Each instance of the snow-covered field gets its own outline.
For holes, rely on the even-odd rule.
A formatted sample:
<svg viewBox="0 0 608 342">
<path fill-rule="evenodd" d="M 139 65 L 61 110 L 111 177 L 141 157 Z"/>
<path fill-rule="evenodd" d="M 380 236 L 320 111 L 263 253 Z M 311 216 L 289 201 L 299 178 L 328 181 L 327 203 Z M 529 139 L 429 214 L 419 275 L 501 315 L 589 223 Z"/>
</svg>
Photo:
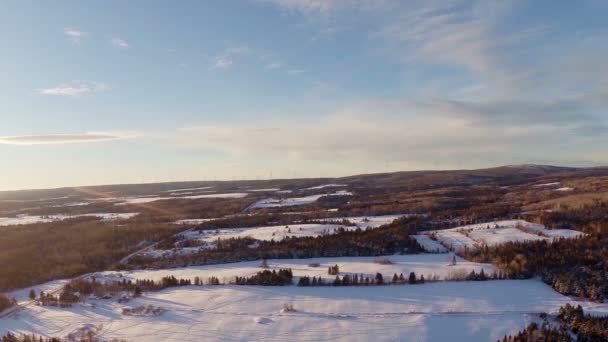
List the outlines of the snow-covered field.
<svg viewBox="0 0 608 342">
<path fill-rule="evenodd" d="M 306 188 L 303 190 L 316 190 L 323 189 L 331 187 L 345 187 L 348 185 L 344 184 L 340 184 L 330 183 L 332 184 L 327 184 Z"/>
<path fill-rule="evenodd" d="M 415 272 L 417 276 L 424 275 L 425 279 L 434 279 L 442 280 L 474 271 L 478 273 L 482 270 L 488 275 L 495 273 L 495 268 L 490 264 L 475 263 L 456 257 L 456 265 L 451 266 L 452 254 L 419 254 L 417 255 L 398 255 L 379 257 L 389 259 L 392 264 L 381 264 L 375 262 L 378 257 L 349 257 L 298 259 L 279 259 L 267 260 L 269 270 L 276 270 L 290 268 L 296 278 L 304 276 L 321 277 L 327 280 L 333 280 L 336 276 L 329 275 L 327 271 L 329 266 L 338 265 L 341 275 L 348 274 L 352 275 L 357 274 L 372 277 L 377 273 L 381 273 L 389 281 L 394 275 L 403 273 L 406 277 L 411 272 Z M 148 279 L 159 280 L 163 277 L 172 275 L 177 278 L 192 279 L 197 276 L 203 279 L 213 276 L 218 277 L 223 283 L 228 283 L 236 276 L 248 276 L 260 271 L 261 260 L 235 263 L 199 266 L 194 266 L 183 268 L 152 270 L 141 270 L 121 272 L 101 272 L 95 274 L 97 280 Z"/>
<path fill-rule="evenodd" d="M 319 194 L 302 197 L 296 197 L 281 199 L 277 199 L 269 198 L 258 201 L 249 207 L 248 209 L 267 208 L 274 208 L 291 206 L 306 205 L 316 202 L 319 198 L 327 196 L 352 196 L 352 193 L 347 191 L 338 191 L 333 193 L 327 194 Z"/>
<path fill-rule="evenodd" d="M 320 221 L 333 222 L 342 222 L 343 220 L 347 220 L 358 227 L 362 229 L 368 228 L 376 228 L 385 224 L 391 223 L 396 219 L 410 215 L 411 214 L 401 214 L 399 215 L 392 215 L 370 216 L 344 217 L 331 218 L 327 218 L 319 219 Z"/>
<path fill-rule="evenodd" d="M 447 282 L 413 285 L 354 287 L 328 287 L 192 286 L 166 289 L 120 305 L 114 300 L 96 300 L 68 309 L 49 307 L 28 306 L 14 316 L 0 319 L 0 335 L 10 331 L 63 337 L 84 326 L 96 325 L 101 339 L 125 339 L 131 341 L 283 341 L 287 340 L 312 341 L 495 341 L 507 334 L 512 334 L 534 321 L 539 312 L 554 312 L 561 306 L 574 301 L 557 293 L 538 280 L 504 280 L 479 282 Z M 133 307 L 152 305 L 167 310 L 158 317 L 129 316 L 121 314 L 123 307 Z M 608 314 L 608 304 L 581 303 L 586 312 Z M 284 303 L 292 304 L 296 312 L 281 311 Z"/>
<path fill-rule="evenodd" d="M 174 221 L 173 224 L 186 225 L 197 225 L 206 222 L 215 220 L 218 218 L 208 218 L 206 219 L 185 219 Z"/>
<path fill-rule="evenodd" d="M 162 200 L 185 199 L 192 199 L 215 198 L 242 198 L 248 195 L 247 193 L 223 193 L 219 194 L 204 194 L 183 196 L 161 197 L 162 196 L 148 197 L 135 197 L 121 198 L 117 198 L 120 202 L 115 204 L 117 205 L 136 204 L 140 204 L 153 202 Z"/>
<path fill-rule="evenodd" d="M 567 229 L 549 229 L 540 224 L 536 224 L 521 220 L 505 220 L 499 221 L 468 225 L 458 227 L 444 230 L 428 231 L 416 236 L 417 240 L 423 245 L 428 252 L 438 252 L 436 244 L 432 244 L 429 240 L 438 243 L 451 250 L 459 251 L 465 248 L 476 248 L 483 245 L 495 245 L 510 242 L 515 242 L 545 240 L 550 242 L 556 238 L 575 238 L 584 235 L 584 233 Z M 430 239 L 431 235 L 435 237 L 436 241 Z M 426 234 L 426 238 L 418 237 Z"/>
<path fill-rule="evenodd" d="M 61 221 L 81 217 L 94 217 L 103 221 L 126 220 L 138 215 L 140 213 L 86 213 L 88 214 L 68 215 L 47 215 L 37 216 L 21 215 L 14 217 L 0 217 L 0 226 L 19 225 L 24 225 L 38 223 L 44 223 Z"/>
<path fill-rule="evenodd" d="M 165 192 L 183 192 L 188 191 L 207 190 L 213 188 L 209 186 L 207 186 L 205 187 L 186 188 L 177 189 L 173 189 L 162 191 Z"/>
<path fill-rule="evenodd" d="M 317 236 L 325 234 L 332 234 L 341 227 L 347 230 L 353 230 L 358 228 L 355 226 L 344 226 L 336 224 L 296 224 L 292 225 L 269 226 L 249 228 L 229 228 L 213 230 L 205 230 L 201 231 L 189 230 L 179 234 L 186 240 L 195 240 L 201 243 L 199 247 L 193 247 L 177 248 L 170 250 L 166 250 L 150 249 L 142 252 L 142 256 L 158 258 L 174 255 L 182 255 L 194 253 L 202 249 L 214 248 L 214 244 L 218 239 L 241 238 L 249 237 L 258 240 L 270 241 L 271 240 L 281 240 L 287 237 L 296 237 Z M 194 222 L 190 220 L 187 222 Z"/>
<path fill-rule="evenodd" d="M 213 230 L 206 230 L 200 231 L 190 230 L 178 234 L 186 240 L 195 240 L 200 242 L 199 246 L 178 248 L 167 250 L 160 250 L 152 248 L 141 253 L 142 256 L 158 258 L 168 257 L 174 255 L 185 255 L 195 253 L 203 249 L 214 248 L 214 244 L 218 239 L 239 238 L 249 237 L 258 240 L 268 241 L 273 240 L 277 241 L 289 237 L 306 237 L 310 236 L 314 237 L 326 234 L 333 234 L 340 228 L 347 230 L 354 230 L 358 228 L 364 229 L 369 228 L 377 228 L 393 221 L 408 214 L 402 215 L 366 216 L 351 217 L 329 218 L 319 219 L 318 221 L 336 222 L 331 224 L 314 223 L 256 227 L 244 228 L 229 228 Z M 210 221 L 215 219 L 187 219 L 174 222 L 175 224 L 190 225 L 194 225 Z M 355 226 L 340 225 L 342 219 L 346 219 Z"/>
</svg>

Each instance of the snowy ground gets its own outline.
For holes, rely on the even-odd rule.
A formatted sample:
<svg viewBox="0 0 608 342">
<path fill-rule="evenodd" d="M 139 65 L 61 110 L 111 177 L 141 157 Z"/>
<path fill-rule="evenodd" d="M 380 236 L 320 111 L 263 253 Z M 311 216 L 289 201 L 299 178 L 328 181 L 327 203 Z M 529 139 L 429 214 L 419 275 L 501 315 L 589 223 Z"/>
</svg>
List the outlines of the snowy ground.
<svg viewBox="0 0 608 342">
<path fill-rule="evenodd" d="M 353 230 L 358 228 L 355 226 L 344 226 L 336 224 L 295 224 L 291 225 L 269 226 L 249 228 L 227 228 L 223 229 L 198 231 L 190 230 L 179 234 L 187 240 L 196 240 L 202 244 L 198 247 L 192 247 L 178 248 L 170 250 L 164 250 L 150 249 L 141 254 L 144 256 L 159 258 L 174 255 L 182 255 L 195 253 L 201 249 L 214 248 L 214 244 L 218 239 L 239 238 L 249 237 L 258 240 L 270 241 L 271 240 L 281 240 L 287 237 L 296 237 L 317 236 L 325 234 L 333 234 L 341 227 L 347 230 Z"/>
<path fill-rule="evenodd" d="M 117 205 L 136 204 L 140 204 L 153 202 L 162 200 L 185 199 L 192 199 L 215 198 L 242 198 L 248 195 L 247 193 L 222 193 L 220 194 L 206 194 L 192 195 L 182 196 L 162 197 L 158 196 L 152 197 L 142 197 L 144 196 L 137 197 L 121 198 L 117 198 L 120 202 L 115 204 Z"/>
<path fill-rule="evenodd" d="M 0 226 L 19 225 L 24 225 L 38 223 L 44 223 L 60 221 L 82 217 L 95 217 L 103 221 L 126 220 L 138 215 L 140 213 L 86 213 L 88 214 L 68 215 L 46 215 L 38 216 L 20 215 L 16 217 L 0 217 Z"/>
<path fill-rule="evenodd" d="M 398 215 L 367 216 L 347 217 L 327 218 L 319 219 L 320 221 L 333 222 L 340 222 L 344 220 L 347 220 L 358 227 L 362 229 L 368 228 L 376 228 L 385 224 L 391 223 L 396 219 L 410 215 L 411 214 L 400 214 Z"/>
<path fill-rule="evenodd" d="M 463 226 L 444 230 L 430 231 L 425 232 L 415 237 L 425 248 L 428 252 L 437 252 L 437 243 L 438 243 L 451 250 L 459 251 L 465 248 L 476 248 L 483 245 L 495 245 L 507 242 L 514 242 L 544 240 L 551 241 L 556 238 L 575 238 L 584 235 L 584 233 L 567 229 L 549 229 L 542 225 L 532 223 L 522 220 L 504 220 Z M 434 235 L 437 241 L 434 241 L 429 238 Z M 427 237 L 419 237 L 424 234 Z"/>
<path fill-rule="evenodd" d="M 326 287 L 192 286 L 168 289 L 154 293 L 148 293 L 143 297 L 121 305 L 113 300 L 97 300 L 68 309 L 32 306 L 26 307 L 14 316 L 0 320 L 0 335 L 10 331 L 63 337 L 88 324 L 99 326 L 100 337 L 104 339 L 125 339 L 131 341 L 202 341 L 283 341 L 287 340 L 308 341 L 496 341 L 504 335 L 513 333 L 523 328 L 541 312 L 555 312 L 560 306 L 573 301 L 557 293 L 538 280 L 504 280 L 479 282 L 447 282 L 417 285 L 354 287 Z M 121 314 L 122 308 L 152 305 L 164 308 L 166 312 L 156 317 L 125 316 Z M 608 304 L 581 303 L 586 311 L 598 314 L 608 314 Z M 291 303 L 297 311 L 290 313 L 281 311 L 284 303 Z"/>
<path fill-rule="evenodd" d="M 168 250 L 149 249 L 141 253 L 142 256 L 158 258 L 169 257 L 173 255 L 185 255 L 195 253 L 203 249 L 214 248 L 213 243 L 219 239 L 238 238 L 250 237 L 254 239 L 267 241 L 272 240 L 278 241 L 288 237 L 298 237 L 317 236 L 327 234 L 333 234 L 340 228 L 348 230 L 376 228 L 395 220 L 408 214 L 401 215 L 367 216 L 351 217 L 329 218 L 319 219 L 319 221 L 335 222 L 335 224 L 299 224 L 245 228 L 231 228 L 212 230 L 196 231 L 190 230 L 179 234 L 187 240 L 195 240 L 200 242 L 200 246 L 179 248 Z M 194 225 L 213 220 L 214 219 L 186 219 L 174 222 L 175 224 Z M 340 222 L 344 219 L 350 221 L 354 226 L 341 225 Z"/>
<path fill-rule="evenodd" d="M 265 208 L 273 208 L 291 206 L 304 205 L 311 204 L 317 201 L 319 198 L 327 196 L 352 196 L 352 193 L 345 191 L 338 191 L 333 193 L 327 194 L 321 194 L 313 195 L 302 197 L 296 197 L 281 199 L 277 199 L 269 198 L 258 201 L 249 207 L 248 209 Z"/>
<path fill-rule="evenodd" d="M 457 257 L 457 265 L 451 266 L 452 254 L 419 254 L 417 255 L 397 255 L 381 257 L 390 260 L 393 264 L 381 264 L 374 262 L 378 257 L 349 257 L 298 259 L 275 259 L 267 261 L 269 270 L 275 270 L 291 268 L 296 279 L 303 276 L 318 277 L 332 280 L 336 277 L 327 273 L 328 266 L 338 265 L 341 275 L 348 274 L 352 275 L 357 274 L 372 277 L 377 273 L 381 273 L 388 280 L 392 279 L 393 275 L 403 273 L 406 277 L 411 272 L 415 272 L 417 276 L 424 275 L 425 279 L 431 279 L 435 277 L 440 280 L 474 271 L 478 273 L 483 269 L 488 276 L 495 272 L 495 268 L 491 264 L 473 263 Z M 261 271 L 261 261 L 251 261 L 226 264 L 195 266 L 171 269 L 151 270 L 141 270 L 121 272 L 102 272 L 94 274 L 98 280 L 147 279 L 159 280 L 163 277 L 171 275 L 177 278 L 192 279 L 197 276 L 203 279 L 216 275 L 224 284 L 232 281 L 235 276 L 248 276 Z"/>
<path fill-rule="evenodd" d="M 205 219 L 185 219 L 174 221 L 173 224 L 186 225 L 197 225 L 206 222 L 207 222 L 219 219 L 217 218 L 209 218 Z"/>
<path fill-rule="evenodd" d="M 333 183 L 331 184 L 327 184 L 306 188 L 303 190 L 316 190 L 323 189 L 331 187 L 345 187 L 349 185 L 343 184 L 337 184 Z"/>
<path fill-rule="evenodd" d="M 186 188 L 178 189 L 173 189 L 162 191 L 165 192 L 183 192 L 188 191 L 207 190 L 213 188 L 209 186 L 207 186 L 205 187 Z"/>
</svg>

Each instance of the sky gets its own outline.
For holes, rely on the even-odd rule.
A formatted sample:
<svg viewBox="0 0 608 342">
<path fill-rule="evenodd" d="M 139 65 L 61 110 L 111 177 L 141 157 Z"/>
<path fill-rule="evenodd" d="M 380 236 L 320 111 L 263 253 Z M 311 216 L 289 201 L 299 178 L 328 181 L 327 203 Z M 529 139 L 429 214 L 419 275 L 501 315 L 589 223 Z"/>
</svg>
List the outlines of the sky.
<svg viewBox="0 0 608 342">
<path fill-rule="evenodd" d="M 416 0 L 250 0 L 168 1 L 146 0 L 50 1 L 8 0 L 0 2 L 0 30 L 4 35 L 0 57 L 0 190 L 103 184 L 172 181 L 325 177 L 402 170 L 472 168 L 531 163 L 578 166 L 608 165 L 608 62 L 608 2 L 601 0 L 562 1 Z"/>
</svg>

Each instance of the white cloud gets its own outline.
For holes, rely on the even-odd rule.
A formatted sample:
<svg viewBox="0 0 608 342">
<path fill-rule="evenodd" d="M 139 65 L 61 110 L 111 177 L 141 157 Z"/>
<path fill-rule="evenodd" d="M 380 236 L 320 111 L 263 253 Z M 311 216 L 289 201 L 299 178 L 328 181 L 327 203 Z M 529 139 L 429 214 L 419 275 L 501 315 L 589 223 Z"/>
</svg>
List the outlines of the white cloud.
<svg viewBox="0 0 608 342">
<path fill-rule="evenodd" d="M 131 45 L 127 42 L 124 40 L 120 38 L 113 38 L 110 40 L 110 44 L 116 48 L 123 49 L 127 49 L 131 47 Z"/>
<path fill-rule="evenodd" d="M 37 89 L 38 93 L 44 95 L 61 96 L 70 97 L 74 97 L 78 96 L 95 91 L 101 91 L 107 89 L 106 85 L 102 83 L 80 83 L 78 84 L 63 84 L 56 87 Z"/>
<path fill-rule="evenodd" d="M 307 71 L 303 69 L 299 69 L 293 68 L 295 69 L 290 69 L 287 71 L 289 74 L 296 75 L 302 74 L 307 72 Z"/>
<path fill-rule="evenodd" d="M 214 69 L 226 69 L 232 67 L 234 63 L 232 59 L 230 57 L 226 56 L 220 56 L 215 59 L 215 62 L 213 66 Z"/>
<path fill-rule="evenodd" d="M 85 38 L 87 34 L 84 32 L 74 28 L 64 28 L 64 33 L 73 43 L 78 44 Z"/>
<path fill-rule="evenodd" d="M 83 143 L 97 142 L 135 138 L 138 137 L 138 133 L 117 132 L 84 132 L 86 133 L 64 134 L 30 135 L 0 137 L 0 144 L 17 145 L 39 145 L 60 144 Z"/>
<path fill-rule="evenodd" d="M 573 143 L 580 143 L 574 133 L 594 121 L 590 118 L 578 117 L 550 119 L 553 111 L 559 109 L 559 104 L 495 103 L 454 103 L 446 101 L 424 102 L 401 101 L 373 103 L 357 106 L 316 119 L 299 119 L 294 121 L 276 120 L 269 122 L 251 122 L 234 125 L 201 126 L 182 129 L 174 139 L 184 144 L 219 150 L 234 158 L 289 160 L 307 160 L 371 162 L 388 161 L 421 165 L 437 162 L 447 165 L 461 165 L 463 161 L 484 160 L 494 160 L 498 163 L 510 163 L 516 157 L 523 161 L 541 157 L 566 160 L 576 159 L 585 146 L 571 149 Z M 497 123 L 492 118 L 507 116 L 512 112 L 519 114 L 517 121 Z"/>
<path fill-rule="evenodd" d="M 283 67 L 284 65 L 281 63 L 276 62 L 274 63 L 270 63 L 265 66 L 266 69 L 279 69 Z"/>
</svg>

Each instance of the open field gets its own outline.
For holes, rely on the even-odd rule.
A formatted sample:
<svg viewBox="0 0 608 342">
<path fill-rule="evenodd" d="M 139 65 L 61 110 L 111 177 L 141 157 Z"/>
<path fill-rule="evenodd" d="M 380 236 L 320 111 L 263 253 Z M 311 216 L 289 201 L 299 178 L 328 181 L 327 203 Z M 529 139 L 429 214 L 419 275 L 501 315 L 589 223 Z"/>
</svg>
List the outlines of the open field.
<svg viewBox="0 0 608 342">
<path fill-rule="evenodd" d="M 457 251 L 461 251 L 467 248 L 478 248 L 485 245 L 492 246 L 509 242 L 538 241 L 546 241 L 550 242 L 554 239 L 563 238 L 571 239 L 583 236 L 586 234 L 569 229 L 547 229 L 544 225 L 531 223 L 523 220 L 504 220 L 461 226 L 449 229 L 431 231 L 427 231 L 421 234 L 433 239 L 447 249 Z M 433 252 L 441 249 L 429 242 L 424 241 L 427 245 L 427 250 Z"/>
<path fill-rule="evenodd" d="M 163 290 L 123 304 L 104 300 L 94 300 L 84 305 L 66 309 L 33 306 L 23 309 L 17 316 L 0 320 L 0 335 L 8 330 L 54 336 L 66 336 L 86 324 L 99 326 L 99 336 L 105 339 L 115 338 L 136 341 L 178 340 L 191 341 L 253 341 L 260 340 L 277 341 L 289 338 L 308 341 L 328 340 L 353 341 L 433 341 L 449 339 L 455 341 L 493 341 L 522 329 L 542 312 L 553 312 L 571 300 L 554 292 L 551 288 L 536 280 L 516 281 L 457 282 L 377 287 L 324 287 L 320 288 L 239 286 L 194 286 Z M 149 304 L 167 310 L 156 317 L 127 316 L 120 313 L 124 307 L 136 307 Z M 607 304 L 582 303 L 587 311 L 597 314 L 608 314 Z M 282 312 L 284 302 L 292 304 L 296 312 Z"/>
</svg>

